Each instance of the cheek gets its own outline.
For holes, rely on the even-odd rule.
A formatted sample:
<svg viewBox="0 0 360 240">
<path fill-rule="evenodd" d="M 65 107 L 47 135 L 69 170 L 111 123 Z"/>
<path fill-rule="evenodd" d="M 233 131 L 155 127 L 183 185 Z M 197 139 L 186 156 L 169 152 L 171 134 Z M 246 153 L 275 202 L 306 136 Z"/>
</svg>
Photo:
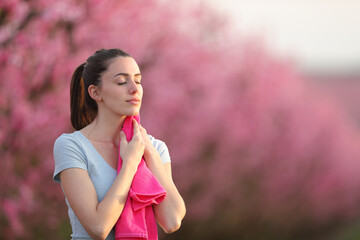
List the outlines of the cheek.
<svg viewBox="0 0 360 240">
<path fill-rule="evenodd" d="M 140 96 L 141 96 L 142 99 L 143 93 L 143 89 L 142 85 L 139 85 L 138 91 Z"/>
<path fill-rule="evenodd" d="M 107 86 L 103 88 L 103 94 L 109 96 L 117 96 L 122 93 L 123 89 L 123 88 L 120 87 L 116 85 L 117 86 L 112 85 L 114 86 Z"/>
<path fill-rule="evenodd" d="M 120 99 L 122 95 L 123 97 L 123 93 L 118 90 L 119 89 L 113 88 L 103 89 L 102 93 L 101 94 L 103 101 L 108 104 L 113 104 L 111 103 L 119 101 L 119 97 Z"/>
</svg>

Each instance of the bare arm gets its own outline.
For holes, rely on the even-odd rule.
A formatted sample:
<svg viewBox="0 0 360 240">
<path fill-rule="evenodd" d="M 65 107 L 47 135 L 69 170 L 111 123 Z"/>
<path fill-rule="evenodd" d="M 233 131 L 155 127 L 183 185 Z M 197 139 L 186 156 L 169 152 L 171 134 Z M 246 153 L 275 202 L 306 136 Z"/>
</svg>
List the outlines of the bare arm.
<svg viewBox="0 0 360 240">
<path fill-rule="evenodd" d="M 97 195 L 93 184 L 91 181 L 87 171 L 82 169 L 72 168 L 67 169 L 61 172 L 60 176 L 64 192 L 75 214 L 80 221 L 82 225 L 90 236 L 95 239 L 105 239 L 118 219 L 123 209 L 131 183 L 133 177 L 135 173 L 135 171 L 129 167 L 123 167 L 121 170 L 115 181 L 102 201 L 99 203 L 97 199 Z"/>
<path fill-rule="evenodd" d="M 120 154 L 123 160 L 123 164 L 119 173 L 114 182 L 102 201 L 98 203 L 96 191 L 93 184 L 88 174 L 85 170 L 77 168 L 70 168 L 65 170 L 60 173 L 60 177 L 64 192 L 75 214 L 80 221 L 82 225 L 90 236 L 95 239 L 105 239 L 115 224 L 123 210 L 132 180 L 135 174 L 144 150 L 144 143 L 140 134 L 139 127 L 134 119 L 134 135 L 131 141 L 127 143 L 124 132 L 121 133 Z"/>
<path fill-rule="evenodd" d="M 145 144 L 145 150 L 144 154 L 147 165 L 156 178 L 159 182 L 165 189 L 167 193 L 166 198 L 159 204 L 154 206 L 155 215 L 158 223 L 166 233 L 171 233 L 179 229 L 181 222 L 185 215 L 186 210 L 184 202 L 173 181 L 171 171 L 171 164 L 167 163 L 163 164 L 161 160 L 160 156 L 158 152 L 153 146 L 144 128 L 140 127 Z"/>
</svg>

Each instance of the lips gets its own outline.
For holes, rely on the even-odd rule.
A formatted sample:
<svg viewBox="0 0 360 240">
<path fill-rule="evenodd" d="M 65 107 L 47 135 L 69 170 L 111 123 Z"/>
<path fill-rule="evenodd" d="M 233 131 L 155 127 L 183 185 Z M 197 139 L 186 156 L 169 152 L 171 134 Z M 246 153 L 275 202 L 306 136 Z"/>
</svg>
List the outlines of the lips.
<svg viewBox="0 0 360 240">
<path fill-rule="evenodd" d="M 126 100 L 126 102 L 134 104 L 136 104 L 140 103 L 140 99 L 136 98 L 131 98 L 133 99 Z"/>
</svg>

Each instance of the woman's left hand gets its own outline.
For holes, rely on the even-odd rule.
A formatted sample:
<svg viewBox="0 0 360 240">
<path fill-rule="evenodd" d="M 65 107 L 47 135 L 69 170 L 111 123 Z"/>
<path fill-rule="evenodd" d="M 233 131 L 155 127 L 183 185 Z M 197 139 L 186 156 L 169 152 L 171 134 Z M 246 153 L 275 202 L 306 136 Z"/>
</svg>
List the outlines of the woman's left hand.
<svg viewBox="0 0 360 240">
<path fill-rule="evenodd" d="M 164 164 L 162 163 L 161 158 L 158 152 L 153 145 L 145 129 L 140 125 L 140 130 L 143 140 L 145 146 L 144 155 L 146 164 L 150 170 L 154 175 L 159 182 L 164 188 L 166 190 L 167 194 L 166 198 L 158 205 L 154 205 L 154 210 L 157 221 L 166 233 L 170 233 L 176 231 L 180 227 L 181 223 L 186 211 L 184 202 L 175 185 L 173 182 L 171 174 L 171 166 L 169 162 Z"/>
<path fill-rule="evenodd" d="M 140 125 L 140 130 L 143 140 L 145 144 L 145 148 L 144 153 L 145 160 L 148 159 L 150 159 L 152 154 L 157 153 L 157 151 L 154 147 L 147 133 L 146 129 L 141 126 Z"/>
</svg>

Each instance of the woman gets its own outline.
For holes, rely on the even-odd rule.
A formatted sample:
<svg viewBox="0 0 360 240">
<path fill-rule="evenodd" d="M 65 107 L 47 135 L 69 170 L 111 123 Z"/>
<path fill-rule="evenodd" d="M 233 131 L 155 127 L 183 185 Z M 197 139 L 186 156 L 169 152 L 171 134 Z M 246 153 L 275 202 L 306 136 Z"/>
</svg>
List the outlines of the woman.
<svg viewBox="0 0 360 240">
<path fill-rule="evenodd" d="M 128 142 L 122 128 L 126 116 L 135 116 L 139 114 L 143 93 L 141 82 L 141 75 L 138 65 L 130 55 L 118 49 L 101 49 L 88 58 L 87 62 L 80 65 L 74 72 L 71 83 L 71 122 L 76 131 L 70 134 L 63 134 L 55 141 L 54 148 L 55 169 L 54 174 L 54 180 L 61 183 L 68 209 L 69 216 L 72 228 L 72 239 L 115 239 L 114 227 L 122 212 L 137 168 L 143 155 L 147 166 L 166 192 L 166 197 L 159 205 L 154 205 L 153 209 L 157 222 L 166 233 L 171 233 L 178 229 L 185 214 L 185 205 L 172 179 L 169 153 L 165 143 L 150 136 L 143 127 L 133 120 L 133 139 Z M 121 170 L 117 173 L 119 154 L 122 160 Z"/>
</svg>

